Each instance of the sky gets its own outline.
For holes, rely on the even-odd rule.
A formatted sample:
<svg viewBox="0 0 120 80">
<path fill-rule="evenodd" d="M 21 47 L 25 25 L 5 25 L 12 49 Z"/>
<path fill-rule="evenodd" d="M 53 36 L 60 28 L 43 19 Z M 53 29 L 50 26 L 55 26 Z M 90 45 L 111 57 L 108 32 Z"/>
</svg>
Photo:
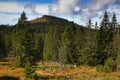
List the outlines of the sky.
<svg viewBox="0 0 120 80">
<path fill-rule="evenodd" d="M 0 0 L 0 24 L 7 24 L 12 25 L 16 24 L 19 18 L 21 13 L 24 11 L 25 11 L 26 15 L 28 18 L 28 20 L 30 20 L 38 18 L 44 15 L 50 15 L 59 17 L 67 19 L 70 21 L 73 21 L 78 24 L 82 25 L 86 25 L 87 21 L 88 23 L 89 18 L 91 19 L 93 24 L 96 22 L 100 23 L 100 22 L 102 19 L 105 11 L 107 11 L 109 15 L 110 21 L 113 14 L 114 13 L 116 14 L 118 23 L 120 23 L 120 0 Z"/>
</svg>

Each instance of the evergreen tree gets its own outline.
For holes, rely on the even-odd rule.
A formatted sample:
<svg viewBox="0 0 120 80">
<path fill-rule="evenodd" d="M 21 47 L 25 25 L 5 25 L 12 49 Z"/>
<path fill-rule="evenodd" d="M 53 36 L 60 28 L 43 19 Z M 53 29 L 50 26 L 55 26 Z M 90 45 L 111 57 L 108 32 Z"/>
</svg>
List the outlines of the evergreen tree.
<svg viewBox="0 0 120 80">
<path fill-rule="evenodd" d="M 22 13 L 17 25 L 16 26 L 14 31 L 13 32 L 13 41 L 12 42 L 13 52 L 16 58 L 15 61 L 15 66 L 18 67 L 24 67 L 27 61 L 28 63 L 28 61 L 31 62 L 31 64 L 34 64 L 35 62 L 34 53 L 34 49 L 33 51 L 34 47 L 34 38 L 33 33 L 29 26 L 29 24 L 26 19 L 27 19 L 25 13 L 24 12 Z"/>
<path fill-rule="evenodd" d="M 107 50 L 106 48 L 108 55 L 108 57 L 111 57 L 114 61 L 116 58 L 116 54 L 117 56 L 115 48 L 116 46 L 114 45 L 116 45 L 114 41 L 115 38 L 114 38 L 116 35 L 116 26 L 117 22 L 115 14 L 114 14 L 112 18 L 112 22 L 110 23 L 109 24 L 109 44 L 107 46 Z"/>
<path fill-rule="evenodd" d="M 43 54 L 44 44 L 44 40 L 42 35 L 44 34 L 37 34 L 39 33 L 33 35 L 35 35 L 35 53 L 37 54 L 34 55 L 36 60 L 39 61 L 37 60 L 41 60 L 43 64 Z M 39 57 L 38 58 L 38 56 L 39 56 Z"/>
<path fill-rule="evenodd" d="M 120 28 L 118 28 L 117 27 L 116 32 L 114 35 L 113 40 L 112 44 L 113 42 L 112 48 L 112 52 L 114 52 L 114 53 L 110 55 L 115 62 L 116 60 L 117 66 L 117 70 L 120 70 L 119 65 L 120 67 L 120 42 L 119 44 L 120 38 Z"/>
<path fill-rule="evenodd" d="M 113 32 L 116 30 L 117 22 L 116 16 L 114 12 L 112 19 L 112 23 L 111 21 L 112 25 Z"/>
<path fill-rule="evenodd" d="M 88 25 L 88 28 L 92 28 L 92 23 L 91 19 L 89 19 L 88 23 L 87 27 Z"/>
<path fill-rule="evenodd" d="M 75 40 L 75 35 L 76 29 L 73 25 L 73 23 L 71 23 L 71 25 L 67 27 L 62 35 L 62 39 L 61 42 L 62 40 L 61 46 L 60 50 L 61 49 L 59 52 L 60 55 L 62 55 L 64 54 L 66 58 L 65 61 L 66 59 L 66 63 L 75 64 L 79 63 L 78 62 L 78 53 L 76 49 Z M 65 53 L 63 53 L 64 50 Z M 61 57 L 62 56 L 60 56 L 60 57 Z"/>
<path fill-rule="evenodd" d="M 34 42 L 34 36 L 32 31 L 29 26 L 26 26 L 24 33 L 25 31 L 24 36 L 24 38 L 21 45 L 24 47 L 23 52 L 24 55 L 25 53 L 25 60 L 26 62 L 30 62 L 31 64 L 31 65 L 36 63 L 37 61 L 35 60 L 37 60 L 35 56 L 36 55 L 35 51 Z"/>
<path fill-rule="evenodd" d="M 5 43 L 3 37 L 3 35 L 0 31 L 0 60 L 6 57 L 7 57 L 6 48 Z"/>
<path fill-rule="evenodd" d="M 104 15 L 104 17 L 101 23 L 99 34 L 99 37 L 97 45 L 97 53 L 96 51 L 97 54 L 98 64 L 100 64 L 104 65 L 104 61 L 108 58 L 107 57 L 106 47 L 109 42 L 109 35 L 108 31 L 109 27 L 109 18 L 107 14 L 107 12 L 105 12 Z"/>
<path fill-rule="evenodd" d="M 82 54 L 84 55 L 84 53 L 82 53 L 82 50 L 84 49 L 85 45 L 85 36 L 84 32 L 85 34 L 85 29 L 82 27 L 78 27 L 76 28 L 76 32 L 75 39 L 76 49 L 79 54 L 79 56 L 78 54 L 79 58 L 78 61 L 79 59 L 78 63 L 79 65 L 84 63 Z M 85 58 L 84 57 L 84 59 L 85 59 Z"/>
<path fill-rule="evenodd" d="M 22 12 L 21 16 L 18 21 L 18 24 L 26 24 L 27 20 L 27 18 L 25 12 L 23 10 L 23 14 Z"/>
<path fill-rule="evenodd" d="M 117 22 L 115 14 L 113 14 L 112 21 L 113 22 L 109 23 L 109 41 L 112 41 L 113 37 L 114 33 L 115 34 Z"/>
<path fill-rule="evenodd" d="M 99 23 L 95 22 L 95 29 L 98 29 L 98 24 Z"/>
<path fill-rule="evenodd" d="M 58 53 L 60 66 L 61 69 L 65 69 L 65 65 L 67 64 L 67 53 L 68 49 L 66 45 L 62 42 L 61 46 L 59 50 L 59 55 Z"/>
<path fill-rule="evenodd" d="M 48 61 L 49 60 L 54 61 L 58 61 L 58 51 L 60 44 L 60 31 L 59 27 L 51 27 L 51 28 L 47 35 L 46 36 L 45 43 L 44 52 L 43 57 L 44 55 L 44 60 Z"/>
</svg>

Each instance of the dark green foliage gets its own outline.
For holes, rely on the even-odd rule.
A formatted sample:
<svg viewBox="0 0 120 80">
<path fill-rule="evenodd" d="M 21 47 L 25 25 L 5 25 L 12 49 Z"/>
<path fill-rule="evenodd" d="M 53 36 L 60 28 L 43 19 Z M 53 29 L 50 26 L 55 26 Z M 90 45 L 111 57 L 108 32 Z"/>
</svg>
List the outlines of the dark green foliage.
<svg viewBox="0 0 120 80">
<path fill-rule="evenodd" d="M 97 71 L 101 72 L 99 71 L 107 72 L 111 72 L 116 70 L 115 63 L 113 59 L 112 58 L 108 58 L 105 62 L 105 63 L 104 67 L 103 65 L 98 65 L 96 66 L 97 70 Z"/>
<path fill-rule="evenodd" d="M 4 40 L 4 38 L 1 32 L 0 34 L 0 59 L 7 57 L 8 53 L 7 55 L 6 46 Z"/>
<path fill-rule="evenodd" d="M 43 36 L 40 34 L 33 34 L 35 35 L 34 39 L 35 37 L 34 41 L 35 39 L 35 46 L 34 44 L 35 48 L 35 54 L 36 52 L 35 56 L 34 54 L 35 58 L 36 61 L 41 60 L 43 63 L 43 55 L 44 43 Z M 38 58 L 38 56 L 39 56 L 39 57 Z"/>
<path fill-rule="evenodd" d="M 111 72 L 116 70 L 115 64 L 116 64 L 112 58 L 108 58 L 105 62 L 105 63 L 104 67 L 103 65 L 97 65 L 96 69 L 97 67 L 97 71 L 101 72 L 99 71 L 107 72 Z"/>
<path fill-rule="evenodd" d="M 103 71 L 103 67 L 104 69 L 103 65 L 97 65 L 96 68 L 97 71 L 99 72 Z"/>
<path fill-rule="evenodd" d="M 112 70 L 114 62 L 112 58 L 108 58 L 105 62 L 105 64 L 103 70 L 105 72 L 111 72 L 113 69 Z"/>
<path fill-rule="evenodd" d="M 25 65 L 24 73 L 24 77 L 27 78 L 35 78 L 35 69 L 30 65 L 32 64 L 28 63 Z"/>
<path fill-rule="evenodd" d="M 97 30 L 92 30 L 89 28 L 77 27 L 77 30 L 75 39 L 76 47 L 78 48 L 76 48 L 79 54 L 79 64 L 87 65 L 91 65 L 92 66 L 96 64 L 96 56 L 95 58 L 96 54 L 96 43 L 97 37 L 98 33 L 97 35 Z"/>
<path fill-rule="evenodd" d="M 119 66 L 120 68 L 120 42 L 119 44 L 120 38 L 120 28 L 117 28 L 117 30 L 115 34 L 114 33 L 113 43 L 114 45 L 112 47 L 112 53 L 114 50 L 114 54 L 111 54 L 111 57 L 116 61 L 118 68 L 118 70 L 120 70 Z"/>
<path fill-rule="evenodd" d="M 24 12 L 21 14 L 21 15 L 20 19 L 14 31 L 13 32 L 13 39 L 12 44 L 13 52 L 16 58 L 15 60 L 15 64 L 18 64 L 14 66 L 19 67 L 24 67 L 27 61 L 28 62 L 32 62 L 30 63 L 35 64 L 36 61 L 34 55 L 35 55 L 34 50 L 34 38 L 33 33 L 29 26 L 29 23 L 25 20 L 27 19 Z"/>
<path fill-rule="evenodd" d="M 71 25 L 67 27 L 66 28 L 63 34 L 62 35 L 61 43 L 61 47 L 59 51 L 60 62 L 63 63 L 77 64 L 78 64 L 78 57 L 79 57 L 78 53 L 76 49 L 75 40 L 75 35 L 76 29 L 74 25 L 73 24 L 72 22 Z M 62 60 L 62 56 L 64 59 L 65 60 Z"/>
<path fill-rule="evenodd" d="M 58 27 L 51 27 L 51 28 L 47 35 L 46 36 L 45 41 L 44 45 L 45 43 L 44 48 L 44 52 L 43 57 L 44 55 L 44 60 L 48 61 L 49 60 L 54 61 L 58 61 L 58 51 L 60 44 L 60 28 Z"/>
<path fill-rule="evenodd" d="M 87 28 L 92 28 L 92 22 L 90 18 L 87 25 L 89 27 Z"/>
<path fill-rule="evenodd" d="M 108 30 L 109 34 L 109 44 L 107 46 L 106 50 L 108 54 L 108 57 L 111 57 L 114 61 L 116 59 L 117 55 L 117 47 L 116 47 L 118 44 L 117 40 L 114 38 L 117 38 L 118 34 L 117 35 L 115 34 L 119 32 L 116 32 L 117 28 L 116 29 L 117 22 L 115 14 L 114 14 L 112 18 L 112 21 L 109 26 L 109 32 Z M 115 42 L 115 40 L 116 40 L 116 41 Z"/>
<path fill-rule="evenodd" d="M 98 61 L 99 64 L 103 64 L 104 66 L 104 62 L 107 58 L 107 51 L 105 51 L 106 47 L 109 42 L 109 35 L 108 31 L 109 27 L 109 19 L 107 13 L 108 12 L 105 12 L 103 20 L 102 20 L 100 29 L 99 33 L 99 37 L 97 45 L 97 53 L 96 51 L 97 55 Z"/>
<path fill-rule="evenodd" d="M 95 29 L 98 29 L 98 24 L 99 23 L 95 22 Z"/>
<path fill-rule="evenodd" d="M 25 12 L 23 10 L 23 14 L 22 12 L 20 19 L 19 17 L 18 23 L 22 25 L 25 24 L 26 24 L 27 18 Z"/>
<path fill-rule="evenodd" d="M 15 65 L 14 63 L 15 67 L 24 67 L 25 65 L 25 55 L 23 54 L 21 55 L 18 56 L 18 54 L 15 59 Z"/>
<path fill-rule="evenodd" d="M 117 21 L 115 13 L 114 13 L 112 18 L 112 22 L 110 23 L 112 23 L 112 27 L 110 27 L 114 30 L 112 31 L 115 32 L 117 25 Z"/>
</svg>

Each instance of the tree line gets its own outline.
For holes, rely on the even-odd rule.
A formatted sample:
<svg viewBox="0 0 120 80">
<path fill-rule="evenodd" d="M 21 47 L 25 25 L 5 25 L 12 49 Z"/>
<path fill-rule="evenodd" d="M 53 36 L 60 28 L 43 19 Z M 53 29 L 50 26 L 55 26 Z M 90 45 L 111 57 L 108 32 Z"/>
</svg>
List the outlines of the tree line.
<svg viewBox="0 0 120 80">
<path fill-rule="evenodd" d="M 13 26 L 3 25 L 0 26 L 0 60 L 1 60 L 7 57 L 7 58 L 11 58 L 11 61 L 14 62 L 15 66 L 18 67 L 25 67 L 27 63 L 28 64 L 32 65 L 36 65 L 37 62 L 41 60 L 44 64 L 44 61 L 51 61 L 60 63 L 62 69 L 64 69 L 66 64 L 70 64 L 78 66 L 81 65 L 97 66 L 98 70 L 105 69 L 102 71 L 115 71 L 119 69 L 120 63 L 120 42 L 119 44 L 120 38 L 120 29 L 117 23 L 116 15 L 114 14 L 113 13 L 112 20 L 109 20 L 109 16 L 108 16 L 107 12 L 105 12 L 102 20 L 98 30 L 98 25 L 96 21 L 95 26 L 95 28 L 92 28 L 92 23 L 90 18 L 89 21 L 86 27 L 79 25 L 75 24 L 74 22 L 70 22 L 66 20 L 55 17 L 48 16 L 44 16 L 41 18 L 45 18 L 49 22 L 41 22 L 33 23 L 27 20 L 27 18 L 25 12 L 23 12 L 20 17 L 17 24 Z"/>
</svg>

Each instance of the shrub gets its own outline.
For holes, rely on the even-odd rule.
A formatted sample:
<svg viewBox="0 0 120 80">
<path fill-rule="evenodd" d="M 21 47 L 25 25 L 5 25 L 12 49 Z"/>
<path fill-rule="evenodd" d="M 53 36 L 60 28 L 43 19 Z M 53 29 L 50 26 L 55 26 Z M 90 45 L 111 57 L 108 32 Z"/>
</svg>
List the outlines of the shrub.
<svg viewBox="0 0 120 80">
<path fill-rule="evenodd" d="M 103 71 L 103 65 L 98 65 L 97 64 L 96 69 L 98 72 Z"/>
<path fill-rule="evenodd" d="M 24 73 L 24 77 L 27 78 L 35 78 L 35 69 L 29 64 L 31 63 L 27 63 L 25 66 Z"/>
<path fill-rule="evenodd" d="M 112 70 L 114 62 L 112 58 L 108 58 L 105 62 L 104 68 L 103 71 L 106 72 L 111 72 L 113 69 Z"/>
<path fill-rule="evenodd" d="M 104 66 L 100 65 L 98 65 L 96 66 L 98 73 L 100 71 L 107 72 L 111 72 L 113 69 L 114 62 L 112 58 L 108 58 L 105 62 L 105 65 Z"/>
</svg>

